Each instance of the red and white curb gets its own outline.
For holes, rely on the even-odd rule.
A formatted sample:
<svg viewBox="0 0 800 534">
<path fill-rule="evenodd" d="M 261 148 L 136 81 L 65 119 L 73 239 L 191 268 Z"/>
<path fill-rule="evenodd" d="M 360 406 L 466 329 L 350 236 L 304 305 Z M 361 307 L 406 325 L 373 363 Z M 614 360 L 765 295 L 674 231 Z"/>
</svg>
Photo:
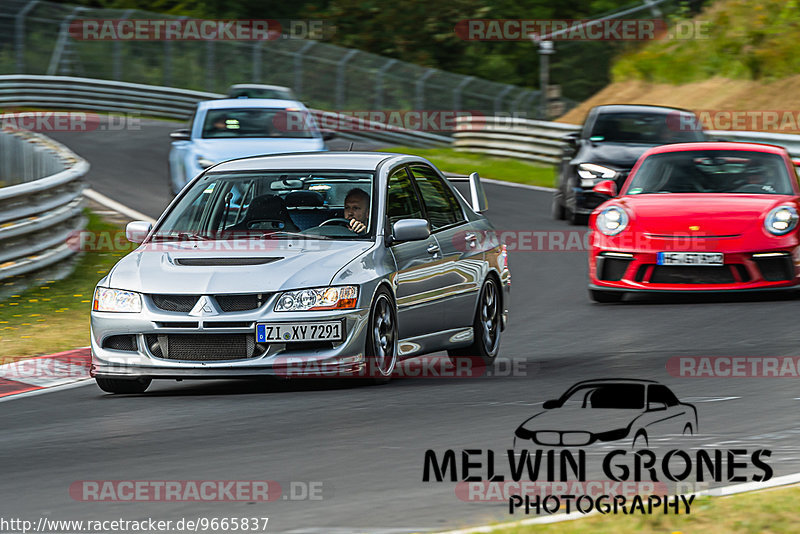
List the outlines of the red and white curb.
<svg viewBox="0 0 800 534">
<path fill-rule="evenodd" d="M 89 378 L 89 370 L 91 362 L 91 355 L 89 346 L 68 351 L 42 356 L 20 359 L 0 365 L 0 401 L 9 400 L 44 392 L 53 388 L 63 389 L 83 385 Z"/>
</svg>

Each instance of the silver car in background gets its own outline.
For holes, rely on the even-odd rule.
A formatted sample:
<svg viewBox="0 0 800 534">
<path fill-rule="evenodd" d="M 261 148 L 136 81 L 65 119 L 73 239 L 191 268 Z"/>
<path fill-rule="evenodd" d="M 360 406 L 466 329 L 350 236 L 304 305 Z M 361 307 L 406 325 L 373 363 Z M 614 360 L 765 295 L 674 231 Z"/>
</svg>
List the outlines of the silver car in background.
<svg viewBox="0 0 800 534">
<path fill-rule="evenodd" d="M 501 335 L 508 318 L 510 279 L 505 246 L 500 244 L 489 221 L 479 213 L 487 208 L 479 176 L 471 174 L 469 203 L 430 162 L 417 156 L 380 153 L 339 152 L 260 156 L 224 162 L 209 168 L 186 186 L 152 228 L 147 222 L 128 223 L 127 238 L 142 245 L 118 262 L 96 288 L 91 315 L 92 375 L 104 391 L 115 393 L 143 393 L 153 379 L 233 378 L 262 375 L 293 376 L 361 376 L 379 384 L 389 380 L 398 360 L 446 349 L 451 358 L 471 357 L 481 365 L 492 365 L 498 353 Z M 358 204 L 364 208 L 360 225 L 353 224 Z"/>
</svg>

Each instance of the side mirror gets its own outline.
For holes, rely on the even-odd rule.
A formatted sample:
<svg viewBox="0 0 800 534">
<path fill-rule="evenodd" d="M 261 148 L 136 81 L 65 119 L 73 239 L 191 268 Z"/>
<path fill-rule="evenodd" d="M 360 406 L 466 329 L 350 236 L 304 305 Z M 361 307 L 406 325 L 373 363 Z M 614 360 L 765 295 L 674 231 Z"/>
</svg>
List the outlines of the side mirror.
<svg viewBox="0 0 800 534">
<path fill-rule="evenodd" d="M 126 238 L 133 243 L 142 243 L 152 229 L 152 223 L 145 221 L 134 221 L 127 224 L 126 229 Z"/>
<path fill-rule="evenodd" d="M 323 140 L 326 141 L 333 139 L 337 136 L 337 132 L 333 130 L 327 129 L 323 129 L 321 130 L 320 130 Z"/>
<path fill-rule="evenodd" d="M 424 219 L 405 219 L 395 222 L 392 228 L 392 241 L 417 241 L 427 239 L 430 235 L 430 231 L 428 225 L 428 221 Z"/>
<path fill-rule="evenodd" d="M 666 403 L 662 402 L 648 402 L 647 405 L 647 411 L 660 411 L 668 409 Z"/>
<path fill-rule="evenodd" d="M 561 138 L 562 141 L 570 146 L 574 147 L 577 143 L 579 138 L 579 132 L 573 132 L 571 133 L 566 135 Z"/>
<path fill-rule="evenodd" d="M 480 213 L 486 211 L 488 208 L 488 201 L 481 181 L 478 172 L 474 172 L 469 175 L 470 188 L 471 204 L 473 211 Z"/>
<path fill-rule="evenodd" d="M 543 403 L 543 408 L 548 410 L 551 409 L 558 408 L 559 404 L 558 400 L 549 400 Z"/>
<path fill-rule="evenodd" d="M 186 141 L 190 140 L 191 136 L 189 129 L 180 129 L 170 133 L 170 138 L 174 141 Z"/>
<path fill-rule="evenodd" d="M 612 180 L 602 180 L 593 187 L 592 191 L 597 194 L 603 195 L 612 198 L 617 195 L 617 190 L 616 183 Z"/>
</svg>

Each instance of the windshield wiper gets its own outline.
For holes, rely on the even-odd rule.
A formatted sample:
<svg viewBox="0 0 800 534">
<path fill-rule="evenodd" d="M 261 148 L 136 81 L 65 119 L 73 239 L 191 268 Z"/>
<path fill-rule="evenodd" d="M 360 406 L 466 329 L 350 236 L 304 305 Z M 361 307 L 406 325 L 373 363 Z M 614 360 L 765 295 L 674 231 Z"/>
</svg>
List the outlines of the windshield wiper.
<svg viewBox="0 0 800 534">
<path fill-rule="evenodd" d="M 277 235 L 291 237 L 297 237 L 305 239 L 330 239 L 330 237 L 313 234 L 305 234 L 296 232 L 292 232 L 280 230 L 266 232 L 261 234 L 260 238 L 265 239 L 270 238 Z"/>
<path fill-rule="evenodd" d="M 164 241 L 187 240 L 208 240 L 211 238 L 197 233 L 179 232 L 178 233 L 169 235 L 154 235 L 152 238 L 153 241 Z"/>
</svg>

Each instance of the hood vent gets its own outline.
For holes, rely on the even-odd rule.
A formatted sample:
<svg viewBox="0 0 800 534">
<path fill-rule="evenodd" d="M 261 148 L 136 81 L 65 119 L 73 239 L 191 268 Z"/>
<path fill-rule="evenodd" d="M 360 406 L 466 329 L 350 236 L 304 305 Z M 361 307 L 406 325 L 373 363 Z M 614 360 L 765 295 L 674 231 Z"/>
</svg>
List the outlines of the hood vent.
<svg viewBox="0 0 800 534">
<path fill-rule="evenodd" d="M 283 259 L 282 257 L 223 257 L 221 258 L 175 258 L 174 263 L 181 266 L 244 266 L 261 265 L 271 263 Z"/>
</svg>

